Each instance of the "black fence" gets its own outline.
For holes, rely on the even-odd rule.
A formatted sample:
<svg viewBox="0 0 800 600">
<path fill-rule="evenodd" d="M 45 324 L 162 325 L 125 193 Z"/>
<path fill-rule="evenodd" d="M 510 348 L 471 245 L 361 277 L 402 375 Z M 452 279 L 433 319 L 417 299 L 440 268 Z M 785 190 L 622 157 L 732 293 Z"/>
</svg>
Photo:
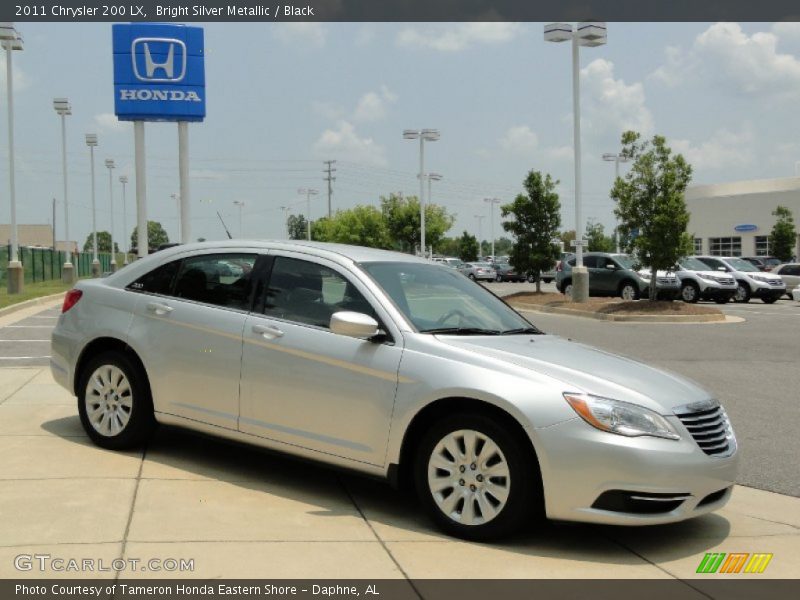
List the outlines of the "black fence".
<svg viewBox="0 0 800 600">
<path fill-rule="evenodd" d="M 60 280 L 62 276 L 63 265 L 66 260 L 67 253 L 62 251 L 55 251 L 50 248 L 19 247 L 19 259 L 23 266 L 25 283 L 33 283 L 47 281 Z M 72 261 L 77 277 L 88 277 L 92 276 L 91 267 L 93 256 L 91 252 L 79 252 L 73 254 Z M 7 277 L 6 271 L 10 254 L 10 246 L 0 248 L 0 284 L 5 288 Z M 98 259 L 101 265 L 101 272 L 111 271 L 111 253 L 98 253 Z M 123 255 L 117 255 L 117 265 L 122 266 Z"/>
</svg>

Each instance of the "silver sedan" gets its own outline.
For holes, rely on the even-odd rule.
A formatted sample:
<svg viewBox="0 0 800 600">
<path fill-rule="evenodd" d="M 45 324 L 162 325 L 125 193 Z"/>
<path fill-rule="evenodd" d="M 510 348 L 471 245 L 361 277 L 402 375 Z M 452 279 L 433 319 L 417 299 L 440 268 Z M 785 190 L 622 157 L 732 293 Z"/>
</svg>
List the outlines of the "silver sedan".
<svg viewBox="0 0 800 600">
<path fill-rule="evenodd" d="M 635 525 L 675 522 L 719 509 L 728 501 L 737 470 L 737 444 L 726 413 L 712 394 L 673 374 L 541 332 L 495 296 L 456 271 L 412 256 L 364 248 L 306 242 L 253 242 L 235 241 L 177 246 L 137 261 L 107 278 L 81 281 L 67 295 L 52 340 L 52 371 L 57 381 L 76 396 L 81 423 L 92 440 L 102 448 L 123 449 L 144 444 L 158 423 L 181 426 L 383 477 L 400 486 L 413 486 L 433 520 L 449 534 L 471 539 L 490 539 L 514 531 L 537 514 L 554 519 Z"/>
</svg>

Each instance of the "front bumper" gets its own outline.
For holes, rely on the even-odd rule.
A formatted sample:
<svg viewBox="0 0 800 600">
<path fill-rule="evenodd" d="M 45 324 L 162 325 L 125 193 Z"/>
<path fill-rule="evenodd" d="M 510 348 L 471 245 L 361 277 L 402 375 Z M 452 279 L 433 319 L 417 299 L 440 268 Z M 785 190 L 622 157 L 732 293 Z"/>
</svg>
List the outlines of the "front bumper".
<svg viewBox="0 0 800 600">
<path fill-rule="evenodd" d="M 715 287 L 709 285 L 701 291 L 701 298 L 705 300 L 727 299 L 728 300 L 732 299 L 736 293 L 736 287 L 731 288 Z"/>
<path fill-rule="evenodd" d="M 765 285 L 760 285 L 752 289 L 751 296 L 755 298 L 774 298 L 778 299 L 787 293 L 785 286 L 781 287 L 776 287 Z"/>
<path fill-rule="evenodd" d="M 530 430 L 531 437 L 537 450 L 543 480 L 546 514 L 550 519 L 624 525 L 644 525 L 677 522 L 719 509 L 728 501 L 738 468 L 738 454 L 735 449 L 729 457 L 707 456 L 680 426 L 678 419 L 668 418 L 682 434 L 680 441 L 646 437 L 629 438 L 596 430 L 581 419 L 577 418 L 545 428 Z M 677 506 L 664 504 L 668 510 L 657 512 L 630 512 L 593 507 L 603 493 L 628 491 L 634 496 L 677 496 L 682 498 Z"/>
</svg>

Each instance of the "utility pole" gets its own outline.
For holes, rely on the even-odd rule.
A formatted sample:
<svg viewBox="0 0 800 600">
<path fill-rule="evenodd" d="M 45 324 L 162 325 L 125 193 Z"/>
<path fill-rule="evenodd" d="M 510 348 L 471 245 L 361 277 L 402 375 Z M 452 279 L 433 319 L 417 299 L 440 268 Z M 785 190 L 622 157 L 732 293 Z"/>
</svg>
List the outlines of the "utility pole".
<svg viewBox="0 0 800 600">
<path fill-rule="evenodd" d="M 327 183 L 328 193 L 327 197 L 328 207 L 328 217 L 331 218 L 332 216 L 332 204 L 331 200 L 333 191 L 332 190 L 332 182 L 337 179 L 331 175 L 337 170 L 333 166 L 336 162 L 336 160 L 329 160 L 327 161 L 323 161 L 326 166 L 326 170 L 323 172 L 327 174 L 324 179 Z"/>
</svg>

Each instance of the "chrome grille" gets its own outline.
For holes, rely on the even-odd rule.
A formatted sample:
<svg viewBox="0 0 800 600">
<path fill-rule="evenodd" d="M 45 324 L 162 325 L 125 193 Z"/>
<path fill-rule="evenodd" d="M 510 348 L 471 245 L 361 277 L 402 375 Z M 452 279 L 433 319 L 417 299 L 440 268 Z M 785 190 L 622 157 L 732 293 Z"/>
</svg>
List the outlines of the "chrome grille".
<svg viewBox="0 0 800 600">
<path fill-rule="evenodd" d="M 675 285 L 677 284 L 677 280 L 676 278 L 666 277 L 658 277 L 657 280 L 657 284 L 668 285 Z"/>
<path fill-rule="evenodd" d="M 780 279 L 776 280 L 771 279 L 766 282 L 771 286 L 780 287 L 784 286 L 784 282 Z"/>
<path fill-rule="evenodd" d="M 692 412 L 676 413 L 678 417 L 687 429 L 700 448 L 708 455 L 726 455 L 732 452 L 735 446 L 735 441 L 730 422 L 723 408 L 717 404 L 709 408 Z"/>
<path fill-rule="evenodd" d="M 718 277 L 717 282 L 723 285 L 734 285 L 736 281 L 732 278 L 719 278 Z"/>
</svg>

